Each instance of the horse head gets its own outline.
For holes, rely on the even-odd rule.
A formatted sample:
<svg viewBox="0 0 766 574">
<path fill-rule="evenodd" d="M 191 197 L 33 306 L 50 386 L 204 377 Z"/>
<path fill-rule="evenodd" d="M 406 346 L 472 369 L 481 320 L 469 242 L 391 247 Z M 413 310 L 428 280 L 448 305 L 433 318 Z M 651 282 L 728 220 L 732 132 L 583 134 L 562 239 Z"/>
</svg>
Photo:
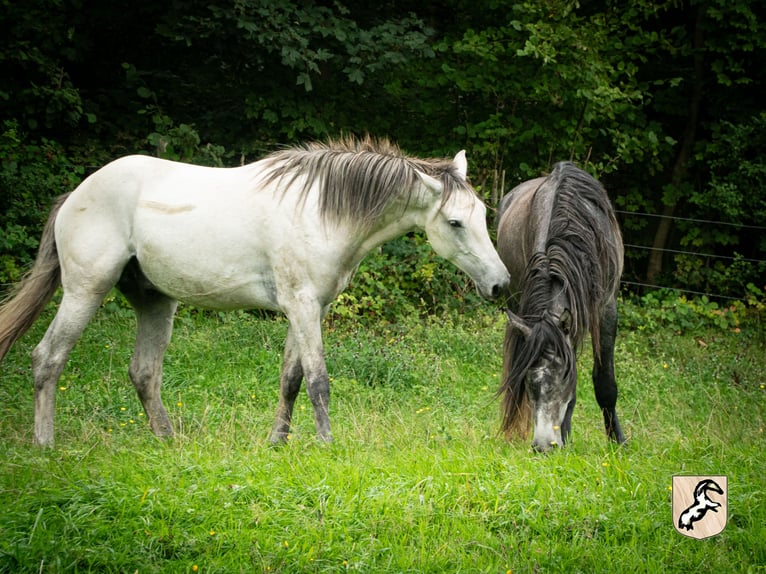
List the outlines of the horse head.
<svg viewBox="0 0 766 574">
<path fill-rule="evenodd" d="M 526 320 L 507 310 L 509 321 L 507 344 L 511 347 L 512 364 L 508 366 L 506 384 L 513 389 L 506 389 L 506 431 L 512 419 L 521 413 L 522 424 L 527 427 L 531 419 L 533 426 L 533 448 L 540 453 L 565 444 L 571 427 L 571 418 L 575 403 L 577 378 L 574 345 L 572 339 L 572 315 L 570 310 L 561 304 L 555 304 L 538 316 Z M 527 428 L 521 428 L 523 434 Z"/>
<path fill-rule="evenodd" d="M 467 164 L 465 152 L 461 151 L 455 156 L 450 169 L 444 171 L 439 179 L 418 171 L 425 188 L 430 207 L 424 227 L 430 244 L 439 255 L 450 261 L 472 278 L 480 294 L 486 298 L 495 299 L 508 288 L 510 276 L 493 245 L 487 230 L 486 207 L 467 181 Z"/>
</svg>

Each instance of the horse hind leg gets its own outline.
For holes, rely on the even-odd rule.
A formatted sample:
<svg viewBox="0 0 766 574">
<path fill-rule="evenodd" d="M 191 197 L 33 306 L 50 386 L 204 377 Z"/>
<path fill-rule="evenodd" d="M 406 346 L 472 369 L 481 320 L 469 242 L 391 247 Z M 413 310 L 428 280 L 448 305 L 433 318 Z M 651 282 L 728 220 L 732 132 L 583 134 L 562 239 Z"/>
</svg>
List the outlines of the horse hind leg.
<svg viewBox="0 0 766 574">
<path fill-rule="evenodd" d="M 614 354 L 618 315 L 616 301 L 613 297 L 602 313 L 600 320 L 600 359 L 594 354 L 593 381 L 596 398 L 602 412 L 607 436 L 614 441 L 621 444 L 626 440 L 621 428 L 616 411 L 616 405 L 618 394 L 614 368 Z"/>
<path fill-rule="evenodd" d="M 137 392 L 154 434 L 158 436 L 173 436 L 173 428 L 161 398 L 162 368 L 163 357 L 172 336 L 173 319 L 177 306 L 177 301 L 155 290 L 140 270 L 136 261 L 132 259 L 124 271 L 118 286 L 135 310 L 137 319 L 137 331 L 134 351 L 129 368 L 129 376 Z"/>
<path fill-rule="evenodd" d="M 69 354 L 90 320 L 99 308 L 103 298 L 103 293 L 78 293 L 74 294 L 65 291 L 59 308 L 45 335 L 32 353 L 32 363 L 34 379 L 34 439 L 37 444 L 43 446 L 53 446 L 54 438 L 54 419 L 56 384 L 66 364 Z"/>
</svg>

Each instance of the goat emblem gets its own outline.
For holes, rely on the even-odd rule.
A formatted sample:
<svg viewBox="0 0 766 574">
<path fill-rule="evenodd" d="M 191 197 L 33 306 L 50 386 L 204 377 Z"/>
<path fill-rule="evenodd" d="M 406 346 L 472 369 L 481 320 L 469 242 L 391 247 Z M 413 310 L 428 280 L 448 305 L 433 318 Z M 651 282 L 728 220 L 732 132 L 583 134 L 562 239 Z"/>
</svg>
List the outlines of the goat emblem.
<svg viewBox="0 0 766 574">
<path fill-rule="evenodd" d="M 727 517 L 727 500 L 726 495 L 727 477 L 723 476 L 710 477 L 688 476 L 673 476 L 673 511 L 674 525 L 679 533 L 698 539 L 710 537 L 721 532 L 725 526 Z M 718 495 L 714 500 L 710 495 Z"/>
</svg>

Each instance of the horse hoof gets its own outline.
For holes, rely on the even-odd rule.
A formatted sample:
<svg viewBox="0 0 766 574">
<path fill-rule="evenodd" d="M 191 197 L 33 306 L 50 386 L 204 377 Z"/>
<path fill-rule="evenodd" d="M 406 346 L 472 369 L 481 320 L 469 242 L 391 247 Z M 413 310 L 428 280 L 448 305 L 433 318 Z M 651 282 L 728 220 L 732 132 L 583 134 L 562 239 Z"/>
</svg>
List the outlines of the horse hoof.
<svg viewBox="0 0 766 574">
<path fill-rule="evenodd" d="M 151 425 L 152 431 L 157 438 L 172 438 L 174 435 L 174 431 L 172 427 L 168 424 L 159 424 L 157 425 Z"/>
<path fill-rule="evenodd" d="M 291 437 L 290 432 L 275 431 L 271 433 L 269 438 L 269 442 L 271 446 L 279 446 L 284 445 L 288 443 Z"/>
<path fill-rule="evenodd" d="M 623 448 L 628 448 L 629 446 L 630 441 L 625 437 L 623 436 L 619 436 L 621 437 L 611 437 L 612 442 L 618 447 Z"/>
</svg>

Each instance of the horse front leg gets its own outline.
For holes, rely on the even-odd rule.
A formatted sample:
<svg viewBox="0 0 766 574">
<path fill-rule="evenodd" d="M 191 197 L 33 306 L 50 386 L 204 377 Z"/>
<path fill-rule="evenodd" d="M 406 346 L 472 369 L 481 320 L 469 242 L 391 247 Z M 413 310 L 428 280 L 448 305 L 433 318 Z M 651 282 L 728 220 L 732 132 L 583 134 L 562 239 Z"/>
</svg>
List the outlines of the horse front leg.
<svg viewBox="0 0 766 574">
<path fill-rule="evenodd" d="M 614 441 L 621 444 L 626 440 L 621 428 L 616 411 L 616 405 L 618 394 L 614 368 L 614 353 L 617 328 L 617 308 L 616 299 L 612 299 L 602 313 L 600 320 L 600 358 L 596 355 L 594 346 L 594 364 L 592 377 L 597 401 L 602 411 L 607 436 Z"/>
<path fill-rule="evenodd" d="M 284 443 L 289 435 L 294 403 L 299 392 L 303 376 L 300 353 L 295 339 L 294 330 L 290 325 L 287 335 L 282 370 L 280 376 L 280 395 L 275 420 L 269 440 L 274 444 Z"/>
<path fill-rule="evenodd" d="M 316 431 L 319 439 L 325 442 L 332 442 L 329 417 L 329 408 L 330 392 L 329 377 L 325 362 L 321 329 L 321 322 L 326 311 L 315 300 L 298 300 L 286 313 L 290 322 L 283 369 L 280 379 L 280 401 L 271 438 L 273 442 L 283 440 L 289 428 L 294 401 L 300 387 L 301 373 L 305 379 L 308 394 L 313 407 Z"/>
</svg>

